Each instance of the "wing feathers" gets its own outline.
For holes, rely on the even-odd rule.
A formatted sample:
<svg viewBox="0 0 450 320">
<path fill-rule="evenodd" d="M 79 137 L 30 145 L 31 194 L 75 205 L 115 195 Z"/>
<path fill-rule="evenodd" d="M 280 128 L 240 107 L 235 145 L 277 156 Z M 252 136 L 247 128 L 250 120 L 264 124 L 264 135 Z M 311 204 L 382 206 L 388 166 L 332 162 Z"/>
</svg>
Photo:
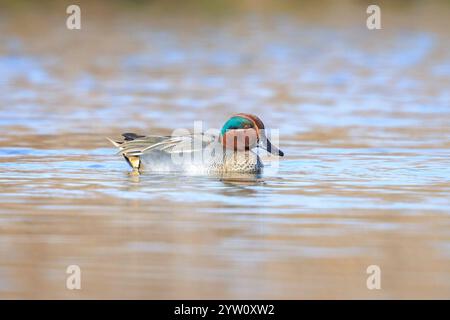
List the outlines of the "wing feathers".
<svg viewBox="0 0 450 320">
<path fill-rule="evenodd" d="M 213 135 L 199 134 L 194 135 L 170 137 L 168 136 L 142 136 L 132 133 L 126 133 L 122 135 L 126 138 L 122 141 L 115 141 L 109 138 L 107 138 L 115 147 L 119 148 L 118 154 L 129 156 L 139 156 L 146 152 L 150 152 L 152 150 L 157 150 L 169 153 L 176 152 L 192 152 L 203 149 L 203 148 L 217 140 L 217 137 Z M 202 148 L 198 149 L 198 147 Z"/>
</svg>

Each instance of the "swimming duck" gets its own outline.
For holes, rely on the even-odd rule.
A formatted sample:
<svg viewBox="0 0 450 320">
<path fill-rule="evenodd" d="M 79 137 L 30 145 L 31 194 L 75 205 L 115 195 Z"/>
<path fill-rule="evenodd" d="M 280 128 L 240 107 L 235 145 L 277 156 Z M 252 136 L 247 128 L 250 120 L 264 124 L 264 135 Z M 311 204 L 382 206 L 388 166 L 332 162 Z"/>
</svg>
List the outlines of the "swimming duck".
<svg viewBox="0 0 450 320">
<path fill-rule="evenodd" d="M 240 113 L 234 115 L 226 121 L 221 130 L 217 134 L 211 133 L 205 133 L 175 136 L 159 136 L 153 135 L 145 136 L 132 133 L 124 133 L 121 141 L 108 140 L 119 149 L 119 154 L 123 155 L 128 164 L 136 171 L 140 172 L 145 171 L 162 172 L 173 171 L 207 173 L 230 173 L 234 172 L 247 173 L 260 173 L 263 168 L 263 164 L 257 152 L 256 153 L 251 149 L 262 148 L 277 156 L 281 156 L 285 154 L 271 143 L 265 134 L 265 127 L 262 121 L 256 116 L 251 114 Z"/>
</svg>

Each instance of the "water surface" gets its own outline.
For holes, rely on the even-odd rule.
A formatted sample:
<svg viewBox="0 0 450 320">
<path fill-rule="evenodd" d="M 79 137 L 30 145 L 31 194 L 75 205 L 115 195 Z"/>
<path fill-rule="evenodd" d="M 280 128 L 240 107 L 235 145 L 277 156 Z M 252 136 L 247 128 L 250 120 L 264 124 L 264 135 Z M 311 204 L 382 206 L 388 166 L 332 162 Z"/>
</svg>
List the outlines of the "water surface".
<svg viewBox="0 0 450 320">
<path fill-rule="evenodd" d="M 240 12 L 212 18 L 165 17 L 150 10 L 93 10 L 95 19 L 84 19 L 82 31 L 68 31 L 57 14 L 15 12 L 12 16 L 1 15 L 0 58 L 0 298 L 450 298 L 450 44 L 448 40 L 448 5 L 417 3 L 405 9 L 387 8 L 382 31 L 370 31 L 365 28 L 365 7 L 348 2 L 336 13 L 318 8 L 314 20 L 309 10 Z M 267 166 L 259 179 L 220 179 L 216 177 L 161 174 L 130 175 L 128 166 L 103 137 L 117 137 L 123 132 L 169 134 L 178 127 L 193 130 L 194 121 L 203 119 L 205 128 L 219 128 L 231 113 L 244 112 L 258 114 L 269 128 L 280 129 L 280 146 L 286 156 L 278 163 L 265 156 Z M 78 264 L 82 270 L 82 291 L 72 291 L 65 289 L 67 265 Z M 377 264 L 382 269 L 382 291 L 366 289 L 366 267 Z"/>
</svg>

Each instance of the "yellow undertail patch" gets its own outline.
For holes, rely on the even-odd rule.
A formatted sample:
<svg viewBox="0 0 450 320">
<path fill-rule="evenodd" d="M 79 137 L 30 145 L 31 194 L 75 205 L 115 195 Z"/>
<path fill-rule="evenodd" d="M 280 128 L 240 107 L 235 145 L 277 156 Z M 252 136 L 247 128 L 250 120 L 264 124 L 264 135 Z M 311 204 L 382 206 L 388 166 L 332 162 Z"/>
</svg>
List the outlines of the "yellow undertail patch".
<svg viewBox="0 0 450 320">
<path fill-rule="evenodd" d="M 131 167 L 136 170 L 139 170 L 140 166 L 140 158 L 137 156 L 128 156 L 124 155 L 125 158 Z"/>
</svg>

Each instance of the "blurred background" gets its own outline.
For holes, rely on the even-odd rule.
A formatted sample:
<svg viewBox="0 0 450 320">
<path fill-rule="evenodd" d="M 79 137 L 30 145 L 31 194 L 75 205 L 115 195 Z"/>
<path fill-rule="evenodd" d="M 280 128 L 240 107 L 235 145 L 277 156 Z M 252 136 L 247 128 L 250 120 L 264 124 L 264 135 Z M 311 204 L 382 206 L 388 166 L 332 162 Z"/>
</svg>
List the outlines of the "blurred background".
<svg viewBox="0 0 450 320">
<path fill-rule="evenodd" d="M 0 1 L 0 282 L 0 298 L 175 298 L 179 299 L 252 298 L 292 299 L 309 298 L 450 298 L 450 42 L 450 1 L 290 1 L 261 0 L 119 1 Z M 204 128 L 219 128 L 232 113 L 251 112 L 261 117 L 267 128 L 280 129 L 280 146 L 286 155 L 276 167 L 265 157 L 267 164 L 263 176 L 249 180 L 171 175 L 145 175 L 131 178 L 128 167 L 104 137 L 118 137 L 123 132 L 170 134 L 175 128 L 193 129 L 193 121 L 204 120 Z M 66 290 L 66 267 L 74 263 L 82 269 L 82 290 Z M 378 264 L 382 271 L 382 290 L 366 289 L 366 267 Z M 73 3 L 81 7 L 81 30 L 66 29 L 66 8 Z M 367 8 L 371 4 L 380 5 L 382 30 L 367 30 Z"/>
</svg>

